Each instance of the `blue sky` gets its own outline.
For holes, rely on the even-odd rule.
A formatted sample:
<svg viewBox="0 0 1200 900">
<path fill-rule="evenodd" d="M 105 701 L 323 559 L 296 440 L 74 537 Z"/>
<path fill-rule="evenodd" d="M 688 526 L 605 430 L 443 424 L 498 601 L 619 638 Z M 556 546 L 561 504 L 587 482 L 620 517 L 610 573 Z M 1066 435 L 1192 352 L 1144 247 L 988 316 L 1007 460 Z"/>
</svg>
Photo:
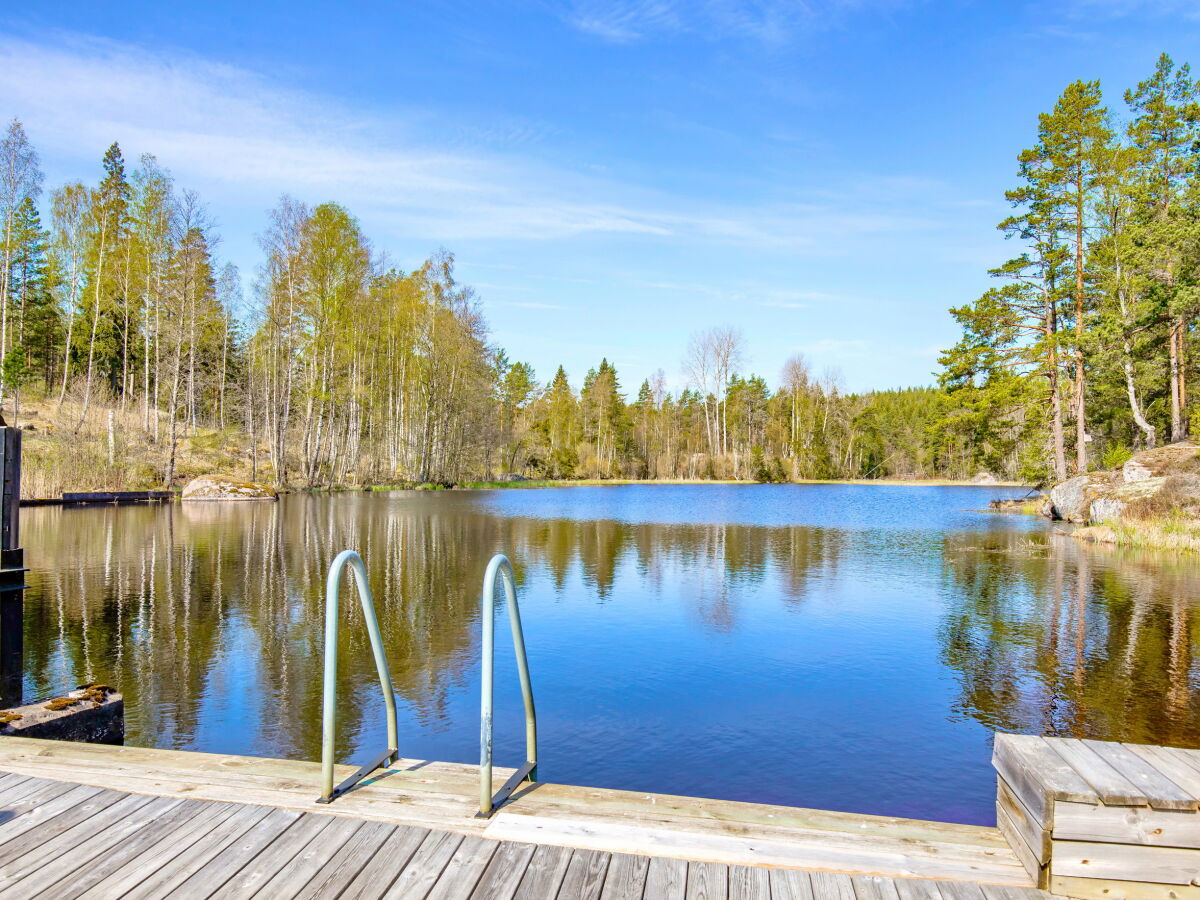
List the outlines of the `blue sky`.
<svg viewBox="0 0 1200 900">
<path fill-rule="evenodd" d="M 241 268 L 249 290 L 261 257 L 256 242 L 268 209 L 284 191 L 310 203 L 339 200 L 357 216 L 378 250 L 408 268 L 440 246 L 456 253 L 461 278 L 478 289 L 495 341 L 547 379 L 562 362 L 575 382 L 604 355 L 614 362 L 628 391 L 661 366 L 674 387 L 682 386 L 681 359 L 690 332 L 716 325 L 737 325 L 747 337 L 747 369 L 775 381 L 786 357 L 802 352 L 817 373 L 837 368 L 851 390 L 932 383 L 937 351 L 957 338 L 946 308 L 973 299 L 987 284 L 986 270 L 1010 250 L 993 227 L 1006 213 L 1002 191 L 1013 184 L 1016 152 L 1031 142 L 1037 116 L 1073 78 L 1100 78 L 1115 109 L 1125 88 L 1148 76 L 1160 51 L 1200 64 L 1200 3 L 1127 0 L 1044 0 L 1032 3 L 893 0 L 683 0 L 360 3 L 222 2 L 187 4 L 46 0 L 0 11 L 0 116 L 20 116 L 42 155 L 48 184 L 98 178 L 100 156 L 114 138 L 131 161 L 148 151 L 205 200 L 224 237 L 218 252 Z"/>
</svg>

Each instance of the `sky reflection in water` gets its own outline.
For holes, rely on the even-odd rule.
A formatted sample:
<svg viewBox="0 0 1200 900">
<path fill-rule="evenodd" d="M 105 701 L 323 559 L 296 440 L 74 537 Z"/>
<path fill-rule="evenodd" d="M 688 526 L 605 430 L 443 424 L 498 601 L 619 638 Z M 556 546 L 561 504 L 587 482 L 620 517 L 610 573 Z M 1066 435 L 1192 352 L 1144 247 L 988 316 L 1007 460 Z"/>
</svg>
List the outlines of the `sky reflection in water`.
<svg viewBox="0 0 1200 900">
<path fill-rule="evenodd" d="M 979 823 L 993 822 L 994 779 L 989 762 L 992 729 L 1200 746 L 1197 591 L 1200 563 L 1078 545 L 1037 519 L 977 512 L 991 497 L 1021 493 L 1005 489 L 814 485 L 796 486 L 688 485 L 287 497 L 277 504 L 23 510 L 23 539 L 32 571 L 26 611 L 26 694 L 43 697 L 87 679 L 113 684 L 125 692 L 129 744 L 308 759 L 319 757 L 323 580 L 332 555 L 347 546 L 362 551 L 370 572 L 400 704 L 403 755 L 473 763 L 478 757 L 478 595 L 484 565 L 493 552 L 506 551 L 515 563 L 539 713 L 540 775 L 552 781 Z M 383 746 L 383 718 L 368 645 L 357 610 L 348 605 L 341 637 L 342 757 L 360 756 Z M 497 666 L 497 763 L 516 763 L 523 751 L 520 700 L 506 627 L 499 622 Z"/>
</svg>

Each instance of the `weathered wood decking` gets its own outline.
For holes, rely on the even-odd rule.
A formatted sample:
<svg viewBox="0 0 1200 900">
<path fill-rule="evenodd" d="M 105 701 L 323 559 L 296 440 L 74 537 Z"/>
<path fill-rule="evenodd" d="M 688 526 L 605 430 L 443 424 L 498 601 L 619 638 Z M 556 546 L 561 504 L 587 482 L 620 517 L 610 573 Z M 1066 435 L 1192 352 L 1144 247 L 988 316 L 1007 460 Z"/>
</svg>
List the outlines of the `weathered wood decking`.
<svg viewBox="0 0 1200 900">
<path fill-rule="evenodd" d="M 0 896 L 93 897 L 552 897 L 779 898 L 1010 900 L 1042 897 L 997 829 L 547 784 L 527 788 L 489 820 L 475 819 L 476 769 L 461 765 L 404 761 L 326 807 L 315 805 L 318 766 L 313 763 L 0 737 L 0 798 L 0 846 Z"/>
<path fill-rule="evenodd" d="M 0 776 L 0 807 L 8 817 L 0 824 L 0 897 L 101 898 L 450 898 L 708 898 L 718 900 L 807 900 L 818 897 L 845 900 L 908 900 L 1013 900 L 1039 892 L 959 882 L 940 882 L 742 866 L 493 840 L 484 837 L 247 804 L 148 796 L 17 775 Z"/>
<path fill-rule="evenodd" d="M 1038 883 L 1058 893 L 1080 898 L 1158 900 L 1200 900 L 1200 750 L 1062 738 L 999 734 L 995 740 L 994 761 L 998 774 L 997 818 L 1001 829 Z"/>
</svg>

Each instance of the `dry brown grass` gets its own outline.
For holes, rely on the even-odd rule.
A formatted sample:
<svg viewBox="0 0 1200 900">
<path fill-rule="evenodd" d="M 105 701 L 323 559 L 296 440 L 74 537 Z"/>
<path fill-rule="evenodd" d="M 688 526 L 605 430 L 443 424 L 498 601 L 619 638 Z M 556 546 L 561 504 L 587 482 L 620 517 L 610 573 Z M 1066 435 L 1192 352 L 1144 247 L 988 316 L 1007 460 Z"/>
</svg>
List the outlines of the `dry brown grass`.
<svg viewBox="0 0 1200 900">
<path fill-rule="evenodd" d="M 140 405 L 123 410 L 108 397 L 94 398 L 85 417 L 80 393 L 72 391 L 60 408 L 56 397 L 38 398 L 21 404 L 19 423 L 24 428 L 23 445 L 22 495 L 26 497 L 57 497 L 65 491 L 133 490 L 162 489 L 167 460 L 166 429 L 160 422 L 160 443 L 154 444 L 146 429 Z M 232 430 L 197 429 L 192 435 L 182 434 L 177 455 L 174 488 L 199 475 L 219 471 L 240 477 L 249 476 L 243 436 Z M 109 412 L 113 413 L 113 455 L 109 461 Z M 12 420 L 11 404 L 5 411 L 6 418 Z"/>
<path fill-rule="evenodd" d="M 1200 522 L 1178 515 L 1174 515 L 1156 519 L 1124 519 L 1076 529 L 1073 533 L 1075 537 L 1086 541 L 1153 550 L 1200 552 Z"/>
<path fill-rule="evenodd" d="M 1159 490 L 1149 496 L 1131 501 L 1122 512 L 1122 518 L 1143 521 L 1154 521 L 1178 517 L 1200 518 L 1200 475 L 1188 473 L 1169 475 Z"/>
</svg>

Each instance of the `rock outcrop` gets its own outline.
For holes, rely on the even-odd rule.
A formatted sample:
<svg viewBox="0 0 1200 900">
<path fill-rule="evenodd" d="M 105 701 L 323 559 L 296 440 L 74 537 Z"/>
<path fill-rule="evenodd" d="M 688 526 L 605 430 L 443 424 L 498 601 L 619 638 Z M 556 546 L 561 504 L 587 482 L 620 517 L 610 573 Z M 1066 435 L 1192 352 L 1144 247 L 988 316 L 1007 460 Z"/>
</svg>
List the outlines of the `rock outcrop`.
<svg viewBox="0 0 1200 900">
<path fill-rule="evenodd" d="M 1085 523 L 1089 521 L 1090 509 L 1092 503 L 1101 492 L 1112 485 L 1115 479 L 1113 473 L 1100 472 L 1081 474 L 1053 487 L 1050 492 L 1050 503 L 1053 518 L 1075 523 Z"/>
<path fill-rule="evenodd" d="M 1148 518 L 1176 513 L 1200 517 L 1200 447 L 1188 441 L 1136 453 L 1118 471 L 1088 473 L 1074 477 L 1052 488 L 1046 514 L 1053 518 L 1081 524 L 1096 524 L 1129 516 Z"/>
<path fill-rule="evenodd" d="M 1122 481 L 1127 485 L 1171 474 L 1200 474 L 1200 446 L 1190 442 L 1181 442 L 1140 452 L 1131 457 L 1123 466 L 1121 470 Z"/>
<path fill-rule="evenodd" d="M 277 500 L 277 491 L 268 485 L 240 480 L 226 476 L 216 474 L 201 476 L 192 480 L 183 490 L 181 500 L 186 501 L 206 501 L 229 500 L 239 501 L 254 500 Z"/>
</svg>

